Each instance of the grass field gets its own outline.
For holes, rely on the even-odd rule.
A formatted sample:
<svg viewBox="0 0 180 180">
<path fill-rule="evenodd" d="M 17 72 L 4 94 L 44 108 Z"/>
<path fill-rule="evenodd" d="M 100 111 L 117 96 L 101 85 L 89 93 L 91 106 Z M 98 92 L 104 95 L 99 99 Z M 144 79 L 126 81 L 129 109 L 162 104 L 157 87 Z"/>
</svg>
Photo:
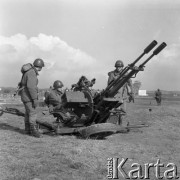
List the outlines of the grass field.
<svg viewBox="0 0 180 180">
<path fill-rule="evenodd" d="M 169 163 L 173 163 L 177 166 L 177 170 L 180 171 L 180 101 L 170 100 L 165 99 L 162 103 L 162 106 L 156 106 L 155 100 L 143 98 L 144 99 L 136 99 L 135 103 L 128 104 L 128 113 L 127 117 L 131 124 L 147 123 L 149 127 L 131 130 L 129 133 L 123 134 L 116 134 L 109 136 L 103 140 L 81 139 L 74 136 L 55 136 L 51 134 L 43 135 L 43 138 L 38 139 L 24 134 L 24 127 L 23 118 L 9 114 L 5 114 L 0 117 L 0 180 L 68 180 L 72 179 L 79 180 L 86 180 L 107 179 L 107 158 L 128 158 L 128 162 L 124 166 L 124 171 L 132 170 L 131 163 L 137 163 L 143 166 L 146 163 L 156 163 L 158 159 L 165 164 L 165 167 L 161 168 L 161 174 L 163 177 L 163 172 L 167 169 L 166 166 Z M 150 169 L 150 179 L 156 179 L 155 173 L 153 169 Z M 120 174 L 118 179 L 124 179 Z M 20 105 L 17 109 L 23 109 Z M 39 113 L 40 118 L 44 117 Z"/>
</svg>

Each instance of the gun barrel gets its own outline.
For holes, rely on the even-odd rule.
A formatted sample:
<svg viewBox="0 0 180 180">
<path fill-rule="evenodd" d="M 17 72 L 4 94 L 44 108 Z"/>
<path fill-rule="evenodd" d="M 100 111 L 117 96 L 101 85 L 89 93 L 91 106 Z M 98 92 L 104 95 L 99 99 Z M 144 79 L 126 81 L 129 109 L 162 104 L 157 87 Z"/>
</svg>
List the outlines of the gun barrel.
<svg viewBox="0 0 180 180">
<path fill-rule="evenodd" d="M 156 40 L 152 41 L 144 50 L 144 54 L 145 52 L 146 54 L 150 52 L 157 44 L 157 41 Z"/>
<path fill-rule="evenodd" d="M 123 69 L 123 70 L 120 75 L 121 77 L 125 75 L 131 68 L 135 66 L 135 65 L 144 55 L 148 53 L 157 45 L 157 41 L 155 40 L 153 40 L 144 50 L 144 52 L 132 63 L 127 67 Z M 114 82 L 110 84 L 108 88 L 107 86 L 107 90 L 108 90 L 115 84 L 117 83 L 115 82 Z"/>
<path fill-rule="evenodd" d="M 161 45 L 156 48 L 153 52 L 154 55 L 156 55 L 162 51 L 167 45 L 164 41 Z"/>
<path fill-rule="evenodd" d="M 131 64 L 129 65 L 132 67 L 146 54 L 150 52 L 157 44 L 157 42 L 158 41 L 154 40 L 145 48 L 143 53 Z"/>
<path fill-rule="evenodd" d="M 156 55 L 162 51 L 167 45 L 164 41 L 163 43 L 156 48 L 153 52 L 153 54 L 149 57 L 139 66 L 140 68 L 145 66 L 146 63 L 155 55 Z"/>
<path fill-rule="evenodd" d="M 147 58 L 139 67 L 135 68 L 131 68 L 131 71 L 130 71 L 126 74 L 121 75 L 120 73 L 120 77 L 115 81 L 113 85 L 115 84 L 117 85 L 113 86 L 113 89 L 112 87 L 108 93 L 107 93 L 110 97 L 115 95 L 117 92 L 127 81 L 129 79 L 134 75 L 138 73 L 138 72 L 142 70 L 142 69 L 149 60 L 155 55 L 156 55 L 166 47 L 166 43 L 164 42 L 156 48 L 150 57 Z M 148 50 L 156 45 L 156 42 L 152 42 L 149 46 L 151 47 L 147 47 L 148 49 Z M 124 79 L 123 76 L 123 75 L 125 75 Z M 147 51 L 146 49 L 145 51 Z"/>
<path fill-rule="evenodd" d="M 153 51 L 152 55 L 148 58 L 140 65 L 138 67 L 134 65 L 142 58 L 142 57 L 153 49 L 157 44 L 158 43 L 154 40 L 145 48 L 143 53 L 132 63 L 130 64 L 121 71 L 118 78 L 110 83 L 103 92 L 94 97 L 94 104 L 95 109 L 91 118 L 91 121 L 97 123 L 106 121 L 110 114 L 110 110 L 112 110 L 112 108 L 116 108 L 117 104 L 119 107 L 119 103 L 114 103 L 114 102 L 107 104 L 104 105 L 105 102 L 103 100 L 104 97 L 110 98 L 115 96 L 118 92 L 120 88 L 122 88 L 125 83 L 128 82 L 129 79 L 132 78 L 136 77 L 137 73 L 144 70 L 144 65 L 155 55 L 156 55 L 166 47 L 166 43 L 164 42 Z M 129 128 L 135 128 L 146 127 L 146 125 L 141 125 L 137 126 L 129 126 Z"/>
</svg>

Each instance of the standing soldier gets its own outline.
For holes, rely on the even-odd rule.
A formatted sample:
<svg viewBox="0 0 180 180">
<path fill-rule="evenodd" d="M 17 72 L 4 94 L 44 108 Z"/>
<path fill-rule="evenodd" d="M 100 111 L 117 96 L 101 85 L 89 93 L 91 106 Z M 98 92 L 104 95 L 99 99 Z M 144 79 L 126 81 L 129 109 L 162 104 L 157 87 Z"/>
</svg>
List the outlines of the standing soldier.
<svg viewBox="0 0 180 180">
<path fill-rule="evenodd" d="M 158 106 L 161 105 L 162 95 L 162 94 L 160 90 L 161 89 L 157 89 L 157 91 L 155 91 L 155 98 Z"/>
<path fill-rule="evenodd" d="M 20 90 L 19 95 L 21 95 L 21 99 L 24 105 L 25 109 L 25 120 L 24 118 L 25 126 L 25 131 L 26 133 L 35 137 L 41 137 L 41 136 L 36 126 L 36 120 L 37 116 L 36 109 L 38 105 L 38 86 L 37 88 L 38 81 L 37 77 L 38 75 L 38 71 L 41 71 L 44 66 L 44 62 L 42 59 L 38 58 L 37 60 L 36 58 L 33 64 L 33 65 L 29 63 L 22 66 L 21 72 L 23 73 L 22 78 L 20 84 L 19 82 Z"/>
<path fill-rule="evenodd" d="M 132 84 L 132 80 L 130 78 L 124 85 L 120 90 L 119 88 L 118 94 L 115 95 L 116 98 L 121 98 L 119 99 L 123 100 L 123 104 L 119 108 L 123 111 L 121 112 L 126 113 L 126 103 L 128 100 L 130 95 L 131 97 L 131 99 L 134 100 L 134 93 Z M 115 64 L 115 68 L 116 68 L 115 70 L 108 73 L 109 78 L 108 79 L 108 85 L 113 81 L 120 77 L 121 72 L 122 72 L 124 65 L 123 61 L 119 60 L 117 60 Z M 121 115 L 120 116 L 117 123 L 118 125 L 122 125 L 122 121 L 123 119 Z M 127 122 L 127 126 L 129 123 L 130 122 Z"/>
</svg>

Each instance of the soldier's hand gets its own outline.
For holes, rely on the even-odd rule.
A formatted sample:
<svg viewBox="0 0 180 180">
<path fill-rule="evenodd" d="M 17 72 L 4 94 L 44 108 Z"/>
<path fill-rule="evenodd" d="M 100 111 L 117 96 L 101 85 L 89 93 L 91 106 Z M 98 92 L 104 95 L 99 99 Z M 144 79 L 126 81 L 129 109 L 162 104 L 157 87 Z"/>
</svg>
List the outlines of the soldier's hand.
<svg viewBox="0 0 180 180">
<path fill-rule="evenodd" d="M 37 108 L 38 104 L 38 100 L 36 99 L 34 99 L 32 103 L 32 105 L 34 109 Z"/>
</svg>

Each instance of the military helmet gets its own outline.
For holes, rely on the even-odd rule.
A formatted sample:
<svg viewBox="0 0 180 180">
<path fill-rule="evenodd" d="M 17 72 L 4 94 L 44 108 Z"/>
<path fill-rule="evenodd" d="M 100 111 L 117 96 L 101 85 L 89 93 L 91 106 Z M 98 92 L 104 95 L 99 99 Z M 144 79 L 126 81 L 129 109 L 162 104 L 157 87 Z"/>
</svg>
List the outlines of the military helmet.
<svg viewBox="0 0 180 180">
<path fill-rule="evenodd" d="M 64 86 L 62 82 L 60 80 L 56 80 L 53 85 L 54 89 L 62 88 Z"/>
<path fill-rule="evenodd" d="M 41 68 L 45 66 L 44 63 L 44 61 L 42 59 L 39 58 L 35 59 L 35 60 L 33 64 L 35 67 L 40 67 Z"/>
<path fill-rule="evenodd" d="M 115 64 L 115 67 L 124 67 L 123 61 L 119 60 L 117 60 Z"/>
</svg>

